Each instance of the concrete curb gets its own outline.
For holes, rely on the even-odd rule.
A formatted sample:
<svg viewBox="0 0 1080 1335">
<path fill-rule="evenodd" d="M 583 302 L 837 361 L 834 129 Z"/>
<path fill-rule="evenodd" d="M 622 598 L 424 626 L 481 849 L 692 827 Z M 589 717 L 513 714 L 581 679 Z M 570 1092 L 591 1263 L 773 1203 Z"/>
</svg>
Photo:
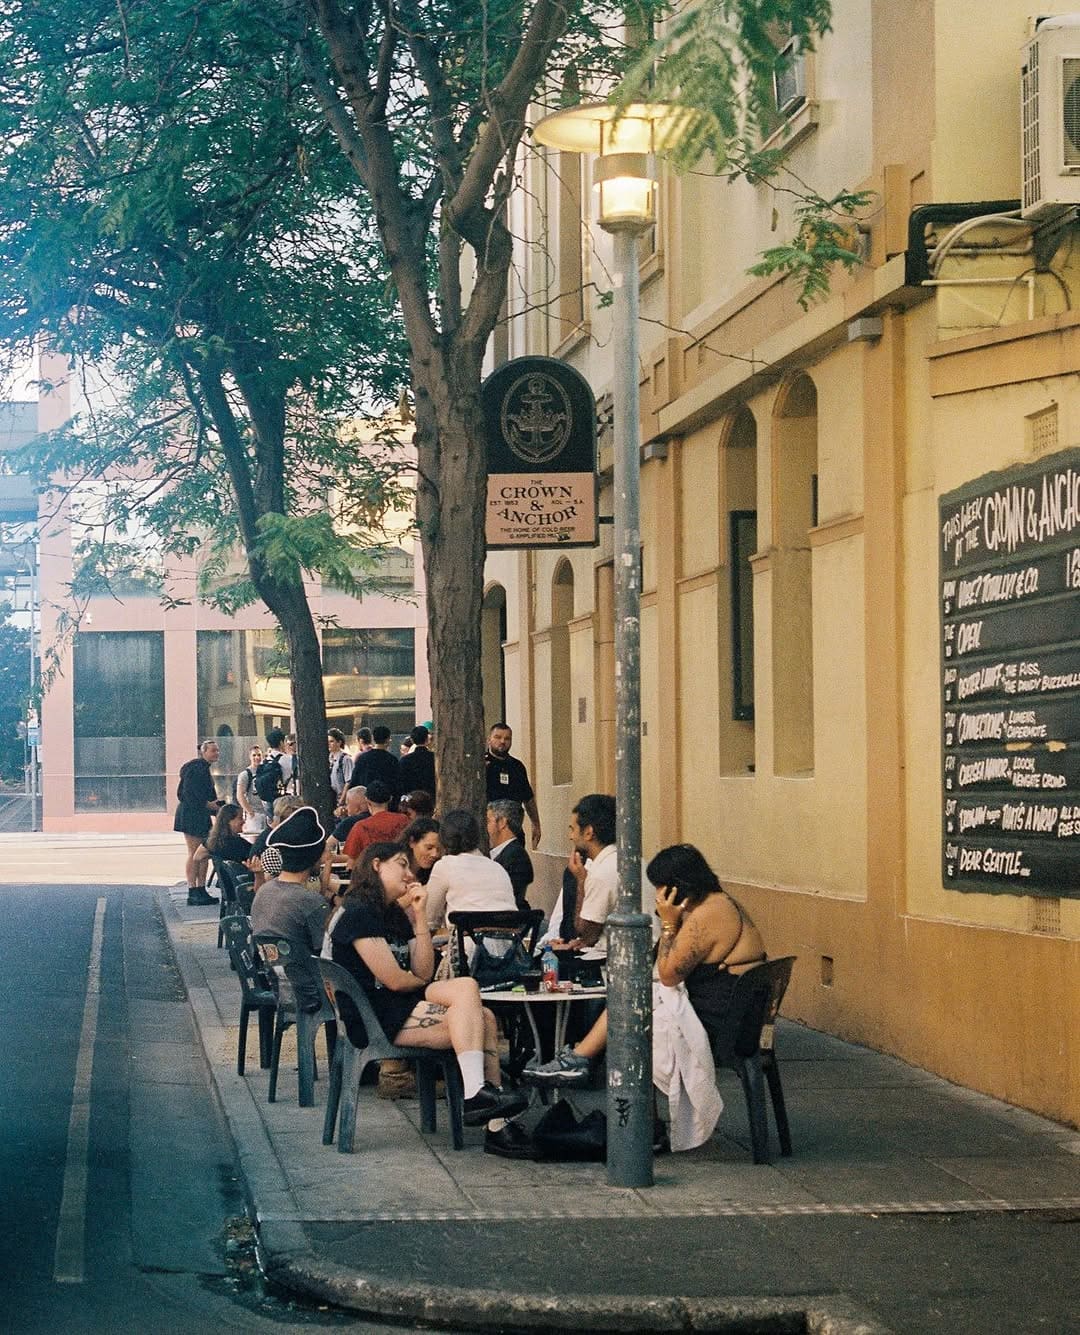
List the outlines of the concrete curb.
<svg viewBox="0 0 1080 1335">
<path fill-rule="evenodd" d="M 313 1250 L 302 1223 L 295 1221 L 300 1212 L 246 1079 L 209 1060 L 212 1037 L 224 1027 L 200 964 L 178 941 L 174 929 L 182 922 L 166 888 L 157 894 L 178 969 L 183 979 L 213 1088 L 231 1137 L 257 1239 L 259 1261 L 267 1280 L 292 1292 L 371 1318 L 410 1319 L 433 1327 L 486 1330 L 588 1330 L 597 1335 L 605 1331 L 787 1332 L 814 1335 L 891 1335 L 888 1329 L 843 1294 L 774 1299 L 711 1299 L 650 1295 L 565 1295 L 546 1297 L 467 1286 L 395 1283 L 326 1261 Z"/>
<path fill-rule="evenodd" d="M 890 1335 L 888 1329 L 842 1294 L 779 1299 L 745 1298 L 706 1299 L 647 1295 L 563 1295 L 547 1297 L 480 1288 L 403 1283 L 390 1286 L 382 1280 L 323 1261 L 309 1250 L 300 1225 L 266 1221 L 259 1230 L 260 1261 L 269 1280 L 320 1302 L 325 1302 L 363 1315 L 421 1322 L 428 1326 L 482 1330 L 544 1330 L 634 1332 L 679 1331 L 749 1333 L 771 1332 L 814 1335 Z"/>
</svg>

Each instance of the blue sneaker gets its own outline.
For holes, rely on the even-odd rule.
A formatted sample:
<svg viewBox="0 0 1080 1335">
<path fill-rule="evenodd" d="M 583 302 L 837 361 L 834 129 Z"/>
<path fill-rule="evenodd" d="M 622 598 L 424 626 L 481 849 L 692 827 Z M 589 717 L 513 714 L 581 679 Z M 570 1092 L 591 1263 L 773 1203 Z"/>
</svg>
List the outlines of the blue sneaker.
<svg viewBox="0 0 1080 1335">
<path fill-rule="evenodd" d="M 550 1061 L 537 1065 L 528 1065 L 522 1073 L 521 1080 L 534 1084 L 563 1085 L 580 1083 L 588 1079 L 590 1070 L 589 1058 L 577 1054 L 569 1044 Z"/>
</svg>

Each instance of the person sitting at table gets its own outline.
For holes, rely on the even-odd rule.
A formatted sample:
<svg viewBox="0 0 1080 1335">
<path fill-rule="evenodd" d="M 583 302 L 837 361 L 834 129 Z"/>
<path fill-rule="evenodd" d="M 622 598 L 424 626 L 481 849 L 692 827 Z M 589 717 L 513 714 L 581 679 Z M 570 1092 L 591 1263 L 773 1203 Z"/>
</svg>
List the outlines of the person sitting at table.
<svg viewBox="0 0 1080 1335">
<path fill-rule="evenodd" d="M 256 837 L 251 846 L 250 856 L 245 865 L 254 873 L 256 891 L 266 881 L 276 876 L 282 868 L 280 853 L 269 845 L 269 838 L 272 831 L 292 814 L 301 809 L 305 804 L 299 796 L 292 794 L 282 794 L 273 802 L 272 815 L 268 827 Z"/>
<path fill-rule="evenodd" d="M 399 800 L 399 811 L 407 815 L 411 821 L 420 818 L 430 818 L 434 816 L 435 800 L 431 793 L 421 789 L 417 789 L 404 794 Z"/>
<path fill-rule="evenodd" d="M 345 859 L 352 865 L 369 844 L 386 841 L 397 842 L 409 820 L 408 816 L 389 810 L 394 795 L 389 785 L 381 779 L 373 779 L 366 785 L 365 798 L 371 814 L 367 819 L 357 822 L 349 832 L 342 849 Z"/>
<path fill-rule="evenodd" d="M 449 913 L 459 911 L 517 911 L 512 883 L 506 871 L 480 850 L 480 828 L 475 816 L 469 810 L 457 809 L 446 813 L 441 822 L 439 836 L 445 854 L 433 866 L 427 887 L 428 893 L 427 908 L 428 922 L 434 931 L 442 927 Z"/>
<path fill-rule="evenodd" d="M 241 835 L 246 813 L 238 803 L 224 803 L 219 810 L 204 845 L 197 851 L 196 858 L 202 862 L 212 856 L 225 860 L 246 863 L 251 856 L 252 843 Z"/>
<path fill-rule="evenodd" d="M 524 811 L 521 803 L 507 798 L 488 801 L 486 811 L 487 829 L 491 859 L 506 870 L 511 880 L 518 909 L 526 912 L 530 907 L 527 897 L 527 891 L 534 878 L 532 862 L 525 847 L 523 827 Z"/>
<path fill-rule="evenodd" d="M 663 1092 L 670 1092 L 670 1077 L 677 1063 L 689 1099 L 690 1117 L 672 1107 L 672 1148 L 691 1148 L 709 1137 L 721 1110 L 709 1042 L 703 1023 L 721 1029 L 727 1021 L 738 976 L 768 959 L 760 932 L 742 906 L 726 892 L 702 854 L 694 845 L 681 844 L 662 849 L 650 862 L 645 873 L 656 890 L 656 912 L 661 924 L 654 983 L 654 1076 Z M 587 1079 L 591 1063 L 604 1053 L 607 1041 L 607 1011 L 575 1046 L 566 1048 L 549 1062 L 527 1069 L 524 1077 L 538 1084 L 571 1084 Z M 698 1023 L 696 1028 L 680 1003 L 684 997 Z"/>
<path fill-rule="evenodd" d="M 327 846 L 335 855 L 342 849 L 350 832 L 359 821 L 369 819 L 370 813 L 366 799 L 366 791 L 363 785 L 347 789 L 344 801 L 345 815 L 337 821 L 327 841 Z"/>
<path fill-rule="evenodd" d="M 442 846 L 440 840 L 440 822 L 430 817 L 420 817 L 412 820 L 402 833 L 401 842 L 409 857 L 410 867 L 416 880 L 421 884 L 428 885 L 433 867 L 442 856 Z"/>
<path fill-rule="evenodd" d="M 575 935 L 571 940 L 554 939 L 550 943 L 555 950 L 571 948 L 585 950 L 587 958 L 602 959 L 607 955 L 606 920 L 616 906 L 618 888 L 616 849 L 616 799 L 608 794 L 593 793 L 582 797 L 572 810 L 569 831 L 572 848 L 568 866 L 577 883 L 574 923 Z"/>
<path fill-rule="evenodd" d="M 502 1140 L 528 1140 L 520 1129 L 505 1136 L 510 1119 L 525 1109 L 527 1095 L 501 1088 L 495 1018 L 482 1004 L 478 987 L 472 978 L 454 978 L 432 983 L 435 961 L 427 910 L 427 889 L 414 880 L 405 851 L 397 843 L 377 842 L 365 849 L 354 869 L 344 897 L 344 910 L 331 935 L 333 960 L 351 973 L 367 994 L 386 1035 L 399 1046 L 454 1050 L 464 1085 L 464 1121 L 469 1126 L 487 1125 L 485 1151 L 503 1153 Z M 340 996 L 339 1005 L 351 1041 L 362 1047 L 368 1041 L 358 1014 L 346 996 Z"/>
<path fill-rule="evenodd" d="M 325 898 L 309 885 L 310 872 L 318 866 L 324 851 L 326 834 L 316 811 L 309 806 L 302 806 L 282 819 L 268 834 L 268 849 L 280 857 L 280 869 L 274 877 L 261 886 L 253 901 L 251 919 L 253 932 L 272 931 L 301 943 L 314 955 L 321 949 L 328 908 Z"/>
</svg>

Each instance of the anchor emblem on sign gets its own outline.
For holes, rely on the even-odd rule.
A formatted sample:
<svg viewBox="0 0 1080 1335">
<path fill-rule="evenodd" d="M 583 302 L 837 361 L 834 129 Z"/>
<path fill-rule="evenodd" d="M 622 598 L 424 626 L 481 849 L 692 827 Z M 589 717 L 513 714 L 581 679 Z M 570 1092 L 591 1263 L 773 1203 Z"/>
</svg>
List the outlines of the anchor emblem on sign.
<svg viewBox="0 0 1080 1335">
<path fill-rule="evenodd" d="M 504 398 L 500 418 L 503 437 L 513 453 L 527 463 L 536 464 L 548 461 L 560 453 L 569 438 L 571 430 L 571 405 L 565 390 L 554 378 L 540 373 L 530 373 L 519 378 L 511 386 Z"/>
</svg>

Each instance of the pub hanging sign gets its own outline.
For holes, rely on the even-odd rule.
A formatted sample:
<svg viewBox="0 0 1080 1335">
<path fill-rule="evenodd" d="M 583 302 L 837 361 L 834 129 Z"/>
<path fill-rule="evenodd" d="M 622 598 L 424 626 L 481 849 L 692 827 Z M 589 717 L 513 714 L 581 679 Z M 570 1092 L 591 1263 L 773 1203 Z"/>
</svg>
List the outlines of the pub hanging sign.
<svg viewBox="0 0 1080 1335">
<path fill-rule="evenodd" d="M 1080 897 L 1080 449 L 1058 452 L 1033 464 L 985 476 L 941 498 L 939 535 L 942 689 L 942 865 L 944 886 L 961 890 Z"/>
<path fill-rule="evenodd" d="M 485 421 L 487 462 L 486 541 L 489 549 L 596 546 L 598 540 L 595 400 L 588 382 L 575 369 L 554 358 L 525 356 L 503 364 L 485 380 L 480 393 Z"/>
</svg>

